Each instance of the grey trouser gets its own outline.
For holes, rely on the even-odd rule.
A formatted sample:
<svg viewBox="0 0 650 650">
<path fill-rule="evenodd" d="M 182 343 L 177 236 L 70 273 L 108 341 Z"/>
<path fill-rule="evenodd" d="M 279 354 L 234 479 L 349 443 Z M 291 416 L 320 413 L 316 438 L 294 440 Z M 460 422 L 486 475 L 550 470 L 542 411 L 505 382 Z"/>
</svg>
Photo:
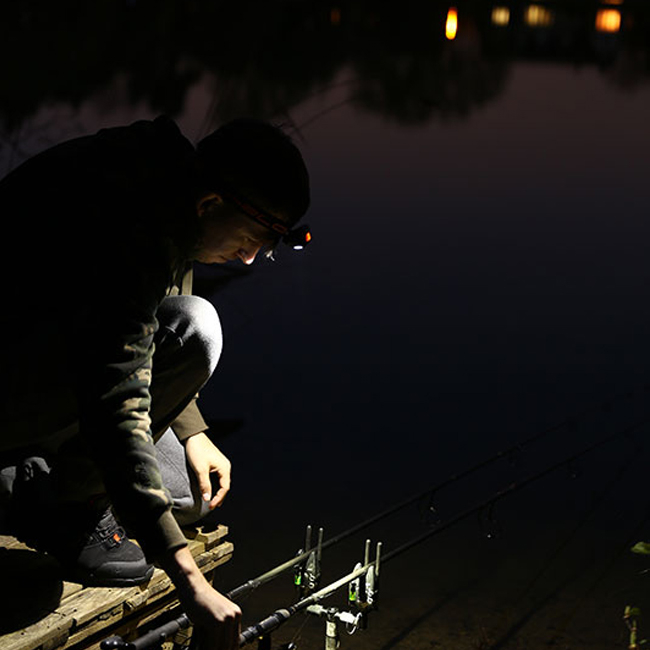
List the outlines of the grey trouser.
<svg viewBox="0 0 650 650">
<path fill-rule="evenodd" d="M 185 459 L 184 447 L 175 436 L 171 428 L 174 421 L 210 377 L 218 362 L 222 347 L 222 333 L 216 310 L 207 300 L 194 296 L 174 296 L 164 299 L 157 312 L 159 329 L 156 335 L 151 388 L 152 402 L 151 415 L 152 427 L 162 479 L 174 500 L 174 514 L 181 525 L 192 523 L 206 514 L 207 509 L 199 493 L 197 482 Z M 49 435 L 43 435 L 42 416 L 38 423 L 40 434 L 36 440 L 30 438 L 28 447 L 15 447 L 0 456 L 0 533 L 7 503 L 10 499 L 17 472 L 49 474 L 51 467 L 57 476 L 57 489 L 62 499 L 80 501 L 103 492 L 103 484 L 95 465 L 85 453 L 79 430 L 74 400 L 70 400 L 64 372 L 58 377 L 56 367 L 48 366 L 47 381 L 39 381 L 37 394 L 31 395 L 37 412 L 39 404 L 48 404 L 60 410 L 51 417 L 52 422 L 67 423 L 63 428 L 53 429 Z M 23 431 L 34 430 L 35 424 L 25 421 L 16 426 L 17 436 Z M 29 377 L 24 377 L 26 387 L 30 385 Z M 22 381 L 14 375 L 11 381 Z"/>
</svg>

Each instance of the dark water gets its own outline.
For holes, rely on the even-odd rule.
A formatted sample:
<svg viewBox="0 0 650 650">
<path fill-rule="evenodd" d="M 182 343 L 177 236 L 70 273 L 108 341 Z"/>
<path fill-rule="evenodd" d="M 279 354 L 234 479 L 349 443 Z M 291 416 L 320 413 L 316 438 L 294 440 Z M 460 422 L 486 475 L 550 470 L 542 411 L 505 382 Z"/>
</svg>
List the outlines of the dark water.
<svg viewBox="0 0 650 650">
<path fill-rule="evenodd" d="M 234 115 L 254 115 L 284 123 L 303 152 L 312 176 L 312 246 L 301 255 L 283 254 L 275 264 L 197 270 L 197 291 L 214 302 L 222 318 L 226 347 L 217 373 L 202 395 L 202 407 L 233 466 L 233 490 L 222 512 L 238 551 L 220 576 L 226 590 L 286 559 L 300 547 L 306 523 L 325 527 L 327 537 L 574 414 L 589 412 L 528 448 L 436 494 L 435 504 L 443 520 L 646 416 L 650 319 L 649 286 L 650 16 L 644 2 L 618 5 L 622 27 L 613 35 L 595 31 L 596 16 L 603 3 L 511 3 L 507 26 L 493 24 L 493 3 L 458 3 L 459 32 L 453 41 L 443 36 L 448 6 L 440 3 L 211 3 L 128 3 L 111 10 L 85 8 L 64 21 L 65 7 L 16 9 L 2 27 L 12 63 L 4 69 L 1 165 L 7 171 L 27 156 L 66 138 L 168 111 L 193 141 Z M 627 548 L 649 534 L 647 483 L 646 427 L 597 449 L 386 564 L 382 578 L 382 604 L 368 631 L 343 640 L 343 648 L 627 647 L 622 607 L 645 594 L 639 564 Z M 424 530 L 415 507 L 366 532 L 390 550 Z M 290 580 L 280 579 L 243 604 L 247 623 L 292 600 Z M 363 533 L 325 556 L 324 579 L 336 577 L 362 558 Z M 300 632 L 301 647 L 322 647 L 322 622 L 310 620 Z M 293 622 L 276 639 L 286 642 L 298 631 Z M 551 16 L 547 26 L 530 25 L 535 17 Z"/>
</svg>

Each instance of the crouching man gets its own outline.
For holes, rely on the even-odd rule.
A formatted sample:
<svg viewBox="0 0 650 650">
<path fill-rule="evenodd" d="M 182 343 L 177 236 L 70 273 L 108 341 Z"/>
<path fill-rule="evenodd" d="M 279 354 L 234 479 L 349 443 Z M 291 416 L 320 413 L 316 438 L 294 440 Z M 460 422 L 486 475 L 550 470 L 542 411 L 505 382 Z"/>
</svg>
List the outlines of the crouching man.
<svg viewBox="0 0 650 650">
<path fill-rule="evenodd" d="M 179 525 L 194 521 L 222 502 L 230 486 L 230 463 L 208 438 L 195 398 L 214 370 L 221 352 L 221 327 L 212 304 L 179 290 L 192 263 L 253 262 L 257 255 L 272 251 L 282 239 L 306 237 L 304 230 L 293 229 L 309 205 L 309 177 L 299 151 L 285 134 L 267 123 L 243 119 L 226 124 L 193 147 L 169 118 L 161 117 L 65 142 L 29 159 L 0 182 L 0 209 L 5 226 L 2 271 L 7 288 L 0 322 L 3 344 L 0 354 L 6 387 L 0 395 L 0 523 L 4 530 L 58 559 L 67 577 L 91 585 L 132 585 L 148 580 L 157 561 L 175 583 L 182 606 L 211 649 L 238 648 L 240 609 L 210 586 L 194 562 Z M 210 474 L 219 479 L 213 491 Z"/>
</svg>

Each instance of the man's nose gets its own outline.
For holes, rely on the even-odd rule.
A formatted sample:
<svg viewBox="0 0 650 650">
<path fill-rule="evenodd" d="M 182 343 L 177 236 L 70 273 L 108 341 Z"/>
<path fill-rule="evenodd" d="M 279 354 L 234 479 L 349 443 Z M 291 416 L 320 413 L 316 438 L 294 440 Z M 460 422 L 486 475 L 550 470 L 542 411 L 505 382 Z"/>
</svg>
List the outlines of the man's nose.
<svg viewBox="0 0 650 650">
<path fill-rule="evenodd" d="M 256 246 L 243 248 L 245 247 L 240 248 L 237 254 L 239 258 L 244 264 L 249 265 L 253 263 L 257 254 L 261 248 L 261 246 Z"/>
</svg>

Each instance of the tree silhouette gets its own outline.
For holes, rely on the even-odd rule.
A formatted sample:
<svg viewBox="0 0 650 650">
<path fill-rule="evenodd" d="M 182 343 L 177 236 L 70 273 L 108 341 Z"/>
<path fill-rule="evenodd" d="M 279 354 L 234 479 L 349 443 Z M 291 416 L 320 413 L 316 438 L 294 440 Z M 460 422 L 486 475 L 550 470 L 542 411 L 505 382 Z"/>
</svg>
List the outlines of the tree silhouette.
<svg viewBox="0 0 650 650">
<path fill-rule="evenodd" d="M 493 27 L 486 3 L 458 2 L 461 23 L 457 39 L 449 43 L 443 34 L 447 3 L 404 0 L 398 4 L 380 1 L 241 0 L 237 2 L 186 0 L 98 0 L 94 2 L 25 0 L 20 3 L 7 3 L 0 26 L 0 51 L 6 64 L 0 69 L 0 127 L 9 134 L 45 106 L 58 102 L 75 107 L 92 96 L 110 105 L 110 89 L 118 77 L 125 80 L 127 102 L 146 104 L 152 111 L 178 115 L 184 106 L 189 89 L 205 74 L 213 78 L 214 100 L 205 130 L 239 114 L 268 118 L 284 114 L 332 82 L 342 70 L 352 70 L 357 82 L 349 87 L 348 99 L 361 109 L 378 113 L 403 124 L 419 124 L 436 117 L 463 116 L 498 95 L 505 84 L 510 63 L 520 57 L 558 58 L 578 64 L 588 61 L 599 63 L 618 88 L 648 82 L 649 3 L 625 3 L 624 30 L 607 46 L 616 45 L 611 56 L 603 58 L 601 42 L 593 36 L 594 7 L 589 3 L 551 4 L 558 17 L 551 28 L 536 31 L 522 23 L 523 5 L 513 4 L 511 24 L 506 29 Z"/>
</svg>

